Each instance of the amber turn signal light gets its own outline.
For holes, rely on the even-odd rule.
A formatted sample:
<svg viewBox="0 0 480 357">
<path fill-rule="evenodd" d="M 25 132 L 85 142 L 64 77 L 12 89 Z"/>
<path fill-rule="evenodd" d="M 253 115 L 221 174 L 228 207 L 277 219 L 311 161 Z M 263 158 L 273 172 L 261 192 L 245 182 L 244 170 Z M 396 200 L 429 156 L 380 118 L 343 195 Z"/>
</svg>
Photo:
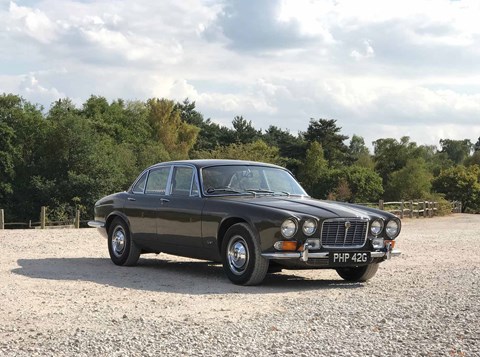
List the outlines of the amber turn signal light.
<svg viewBox="0 0 480 357">
<path fill-rule="evenodd" d="M 274 244 L 274 248 L 278 250 L 295 251 L 297 248 L 297 242 L 295 241 L 278 241 Z"/>
<path fill-rule="evenodd" d="M 385 245 L 391 244 L 389 245 L 391 245 L 391 249 L 393 249 L 395 246 L 395 240 L 385 240 Z"/>
</svg>

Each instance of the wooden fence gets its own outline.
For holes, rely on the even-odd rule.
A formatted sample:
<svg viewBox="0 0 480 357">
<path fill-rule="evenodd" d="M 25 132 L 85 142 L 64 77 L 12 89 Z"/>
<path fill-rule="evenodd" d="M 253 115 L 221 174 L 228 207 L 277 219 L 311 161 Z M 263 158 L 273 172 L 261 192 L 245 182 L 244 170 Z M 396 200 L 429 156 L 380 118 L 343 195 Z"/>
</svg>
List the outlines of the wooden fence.
<svg viewBox="0 0 480 357">
<path fill-rule="evenodd" d="M 4 209 L 0 209 L 0 231 L 8 227 L 36 228 L 44 229 L 59 228 L 80 228 L 80 210 L 76 210 L 74 218 L 69 220 L 61 221 L 51 221 L 47 220 L 46 214 L 47 208 L 42 205 L 40 213 L 40 221 L 36 222 L 32 222 L 31 219 L 28 223 L 22 222 L 5 222 Z"/>
<path fill-rule="evenodd" d="M 378 205 L 375 203 L 358 203 L 361 205 L 378 208 L 378 209 L 390 212 L 402 219 L 406 217 L 412 218 L 417 217 L 430 218 L 438 214 L 438 202 L 425 200 L 415 200 L 405 201 L 405 200 L 389 202 L 384 202 L 384 200 L 379 200 Z M 452 213 L 462 213 L 462 207 L 461 202 L 456 201 L 452 202 Z"/>
</svg>

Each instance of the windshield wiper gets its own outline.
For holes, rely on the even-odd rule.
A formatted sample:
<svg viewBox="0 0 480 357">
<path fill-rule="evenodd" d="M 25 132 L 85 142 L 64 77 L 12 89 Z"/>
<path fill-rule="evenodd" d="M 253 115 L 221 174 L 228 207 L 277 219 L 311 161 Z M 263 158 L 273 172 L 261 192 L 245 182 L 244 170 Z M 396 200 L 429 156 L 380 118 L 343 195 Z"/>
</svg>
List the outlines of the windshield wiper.
<svg viewBox="0 0 480 357">
<path fill-rule="evenodd" d="M 251 192 L 255 194 L 259 193 L 264 194 L 279 195 L 283 195 L 290 196 L 290 193 L 285 191 L 274 191 L 263 189 L 248 189 L 247 192 Z"/>
<path fill-rule="evenodd" d="M 234 193 L 239 194 L 246 193 L 250 193 L 252 192 L 244 191 L 240 191 L 229 188 L 214 188 L 210 187 L 205 191 L 209 194 L 217 192 Z"/>
</svg>

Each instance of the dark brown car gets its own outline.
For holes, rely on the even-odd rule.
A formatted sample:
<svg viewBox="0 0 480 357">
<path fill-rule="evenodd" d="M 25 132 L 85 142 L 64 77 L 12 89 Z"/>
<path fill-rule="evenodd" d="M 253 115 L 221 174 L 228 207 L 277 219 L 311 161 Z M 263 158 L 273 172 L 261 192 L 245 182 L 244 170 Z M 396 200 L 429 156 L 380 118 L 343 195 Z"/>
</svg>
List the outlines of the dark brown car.
<svg viewBox="0 0 480 357">
<path fill-rule="evenodd" d="M 284 269 L 335 269 L 342 278 L 351 281 L 364 281 L 374 276 L 381 262 L 401 253 L 393 248 L 401 227 L 400 220 L 390 213 L 357 205 L 311 199 L 289 171 L 281 167 L 263 163 L 229 160 L 196 160 L 159 163 L 150 167 L 140 174 L 128 191 L 114 194 L 101 199 L 95 204 L 95 220 L 88 222 L 90 226 L 97 227 L 108 240 L 108 247 L 111 259 L 117 265 L 135 265 L 141 253 L 163 253 L 221 262 L 228 278 L 235 284 L 252 285 L 261 283 L 268 272 L 275 272 Z"/>
</svg>

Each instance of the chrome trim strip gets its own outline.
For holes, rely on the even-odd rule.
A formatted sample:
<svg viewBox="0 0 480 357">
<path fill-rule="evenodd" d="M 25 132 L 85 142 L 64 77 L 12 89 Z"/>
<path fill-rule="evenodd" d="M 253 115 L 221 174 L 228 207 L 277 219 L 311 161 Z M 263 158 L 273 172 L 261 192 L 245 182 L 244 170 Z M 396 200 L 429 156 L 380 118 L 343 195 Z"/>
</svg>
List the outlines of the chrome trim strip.
<svg viewBox="0 0 480 357">
<path fill-rule="evenodd" d="M 97 230 L 102 237 L 104 238 L 108 238 L 108 234 L 105 226 L 105 222 L 95 221 L 88 221 L 88 223 L 87 223 L 89 227 L 97 228 Z"/>
<path fill-rule="evenodd" d="M 275 259 L 279 260 L 286 259 L 293 259 L 297 258 L 303 261 L 306 261 L 311 258 L 322 259 L 328 259 L 329 255 L 329 252 L 318 252 L 316 253 L 309 251 L 307 256 L 307 260 L 303 260 L 301 259 L 306 255 L 302 252 L 289 252 L 267 253 L 261 253 L 262 256 L 268 259 Z M 388 254 L 385 252 L 371 252 L 371 258 L 381 258 L 386 256 Z M 395 249 L 390 252 L 392 256 L 396 257 L 401 255 L 401 251 Z"/>
<path fill-rule="evenodd" d="M 95 228 L 105 228 L 105 222 L 95 221 L 88 221 L 88 226 Z"/>
</svg>

